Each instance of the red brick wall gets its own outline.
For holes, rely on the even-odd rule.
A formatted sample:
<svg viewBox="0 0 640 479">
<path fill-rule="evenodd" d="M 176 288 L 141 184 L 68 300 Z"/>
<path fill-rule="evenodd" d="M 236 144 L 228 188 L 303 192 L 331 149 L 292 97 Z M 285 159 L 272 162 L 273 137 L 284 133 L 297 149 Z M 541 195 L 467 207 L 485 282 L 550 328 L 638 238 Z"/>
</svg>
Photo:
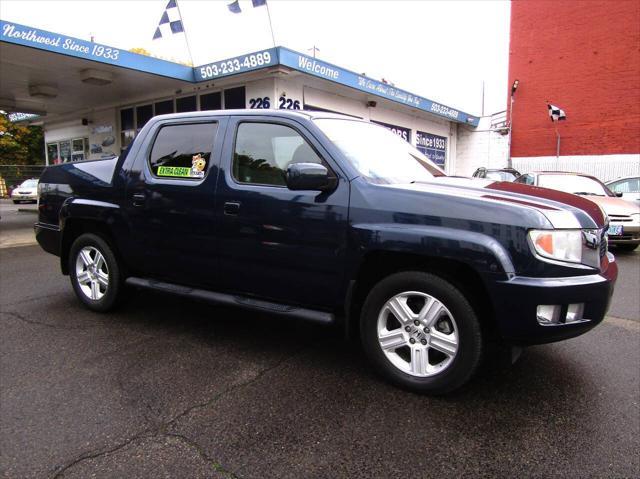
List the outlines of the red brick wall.
<svg viewBox="0 0 640 479">
<path fill-rule="evenodd" d="M 512 157 L 541 156 L 556 156 L 556 135 L 546 107 L 546 100 L 566 110 L 567 120 L 558 124 L 561 137 L 561 155 L 590 155 L 640 153 L 640 1 L 611 0 L 607 1 L 512 1 L 509 74 L 509 90 L 515 78 L 520 81 L 513 108 Z"/>
</svg>

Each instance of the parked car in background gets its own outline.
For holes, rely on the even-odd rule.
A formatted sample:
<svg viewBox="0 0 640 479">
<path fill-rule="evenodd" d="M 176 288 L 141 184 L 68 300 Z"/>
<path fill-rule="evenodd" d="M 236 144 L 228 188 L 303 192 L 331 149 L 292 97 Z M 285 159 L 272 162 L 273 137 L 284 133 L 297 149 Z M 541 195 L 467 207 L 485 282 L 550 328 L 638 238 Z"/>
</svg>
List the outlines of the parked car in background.
<svg viewBox="0 0 640 479">
<path fill-rule="evenodd" d="M 492 169 L 481 167 L 474 172 L 472 176 L 475 178 L 482 178 L 499 181 L 514 181 L 521 174 L 516 170 L 512 168 Z"/>
<path fill-rule="evenodd" d="M 624 251 L 631 251 L 636 249 L 640 243 L 640 206 L 620 198 L 599 180 L 591 176 L 577 173 L 557 172 L 531 172 L 521 175 L 515 182 L 552 189 L 583 196 L 599 205 L 609 217 L 609 226 L 608 233 L 609 243 Z"/>
<path fill-rule="evenodd" d="M 34 203 L 37 202 L 38 179 L 28 179 L 23 182 L 16 188 L 12 191 L 11 196 L 13 203 L 30 202 Z"/>
<path fill-rule="evenodd" d="M 620 196 L 621 193 L 623 199 L 633 202 L 635 201 L 640 202 L 640 176 L 630 176 L 613 180 L 606 183 L 607 187 L 613 192 Z"/>
</svg>

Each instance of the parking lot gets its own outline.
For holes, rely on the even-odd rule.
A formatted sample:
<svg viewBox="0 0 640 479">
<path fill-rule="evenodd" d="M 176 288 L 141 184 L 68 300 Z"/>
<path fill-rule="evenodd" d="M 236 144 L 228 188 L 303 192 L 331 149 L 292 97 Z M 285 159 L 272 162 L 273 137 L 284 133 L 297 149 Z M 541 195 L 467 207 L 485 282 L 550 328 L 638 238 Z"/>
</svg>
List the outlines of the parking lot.
<svg viewBox="0 0 640 479">
<path fill-rule="evenodd" d="M 0 249 L 0 476 L 5 477 L 220 477 L 243 478 L 286 477 L 441 477 L 445 476 L 546 477 L 637 477 L 640 473 L 640 252 L 619 256 L 620 276 L 608 319 L 593 331 L 570 341 L 528 348 L 513 367 L 486 369 L 470 385 L 452 396 L 435 398 L 412 394 L 387 385 L 371 372 L 358 346 L 344 341 L 337 331 L 236 310 L 195 303 L 161 294 L 134 293 L 117 312 L 105 315 L 91 313 L 78 304 L 68 279 L 59 273 L 58 259 L 31 245 L 13 247 L 6 241 Z M 0 235 L 22 245 L 36 216 L 2 202 Z"/>
</svg>

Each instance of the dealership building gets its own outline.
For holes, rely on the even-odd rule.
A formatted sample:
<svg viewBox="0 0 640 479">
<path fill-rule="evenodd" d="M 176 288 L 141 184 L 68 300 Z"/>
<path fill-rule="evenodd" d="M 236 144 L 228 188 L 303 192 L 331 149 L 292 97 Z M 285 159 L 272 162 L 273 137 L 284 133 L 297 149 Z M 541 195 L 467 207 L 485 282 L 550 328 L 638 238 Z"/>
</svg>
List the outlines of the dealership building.
<svg viewBox="0 0 640 479">
<path fill-rule="evenodd" d="M 10 22 L 0 21 L 0 109 L 15 113 L 14 119 L 44 125 L 47 164 L 94 159 L 117 154 L 130 143 L 146 122 L 155 115 L 177 112 L 245 108 L 298 109 L 334 112 L 375 122 L 390 129 L 415 146 L 451 174 L 466 169 L 465 160 L 457 155 L 460 132 L 477 130 L 480 118 L 376 80 L 283 47 L 277 47 L 192 67 Z"/>
</svg>

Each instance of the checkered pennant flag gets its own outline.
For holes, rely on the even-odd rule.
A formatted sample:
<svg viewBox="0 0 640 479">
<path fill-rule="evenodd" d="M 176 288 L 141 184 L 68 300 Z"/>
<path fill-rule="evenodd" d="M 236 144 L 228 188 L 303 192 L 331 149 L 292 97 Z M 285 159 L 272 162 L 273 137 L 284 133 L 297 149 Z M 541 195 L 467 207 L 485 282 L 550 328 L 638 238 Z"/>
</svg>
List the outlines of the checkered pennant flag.
<svg viewBox="0 0 640 479">
<path fill-rule="evenodd" d="M 169 0 L 153 37 L 154 40 L 169 36 L 169 35 L 184 32 L 182 21 L 179 10 L 177 6 L 176 0 Z"/>
<path fill-rule="evenodd" d="M 556 122 L 562 120 L 566 120 L 566 115 L 564 111 L 560 108 L 554 105 L 550 104 L 548 104 L 548 109 L 550 118 L 552 122 Z"/>
</svg>

